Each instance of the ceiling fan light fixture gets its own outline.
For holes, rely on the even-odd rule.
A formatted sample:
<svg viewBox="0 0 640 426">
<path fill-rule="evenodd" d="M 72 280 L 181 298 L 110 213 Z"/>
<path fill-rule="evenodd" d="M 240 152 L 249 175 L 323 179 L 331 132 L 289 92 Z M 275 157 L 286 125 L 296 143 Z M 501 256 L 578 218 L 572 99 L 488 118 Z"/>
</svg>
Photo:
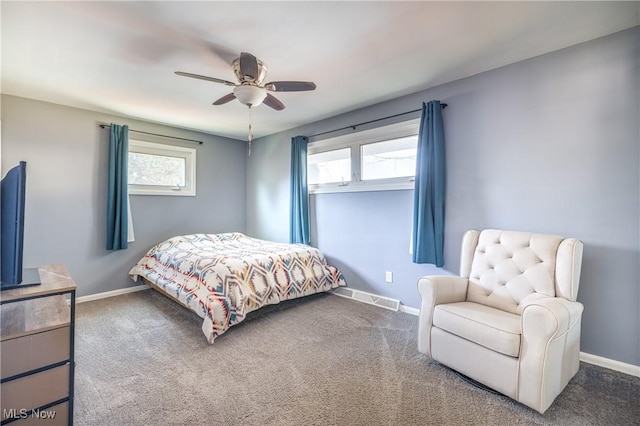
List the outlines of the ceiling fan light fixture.
<svg viewBox="0 0 640 426">
<path fill-rule="evenodd" d="M 234 83 L 223 79 L 179 71 L 174 72 L 181 76 L 219 83 L 234 87 L 233 92 L 226 95 L 214 101 L 212 105 L 223 105 L 235 99 L 250 108 L 264 104 L 273 110 L 280 111 L 285 109 L 285 104 L 267 91 L 280 92 L 294 92 L 315 90 L 316 86 L 314 82 L 300 81 L 274 81 L 262 84 L 266 76 L 267 68 L 263 62 L 250 53 L 241 52 L 240 57 L 233 60 L 232 66 L 238 82 Z"/>
<path fill-rule="evenodd" d="M 267 93 L 265 89 L 257 86 L 251 85 L 239 85 L 234 88 L 233 92 L 235 96 L 241 103 L 246 105 L 250 107 L 254 107 L 260 105 L 266 97 Z"/>
</svg>

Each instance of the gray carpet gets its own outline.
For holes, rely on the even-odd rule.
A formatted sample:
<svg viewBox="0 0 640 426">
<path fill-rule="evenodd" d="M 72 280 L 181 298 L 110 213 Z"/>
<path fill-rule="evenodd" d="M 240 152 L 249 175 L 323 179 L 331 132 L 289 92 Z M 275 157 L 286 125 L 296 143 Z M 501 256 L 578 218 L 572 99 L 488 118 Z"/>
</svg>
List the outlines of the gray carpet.
<svg viewBox="0 0 640 426">
<path fill-rule="evenodd" d="M 417 317 L 408 314 L 393 312 L 327 294 L 317 295 L 264 308 L 256 312 L 209 345 L 200 329 L 201 318 L 154 291 L 143 291 L 122 296 L 79 304 L 77 310 L 75 420 L 76 425 L 343 425 L 507 425 L 530 424 L 579 425 L 621 425 L 640 424 L 640 379 L 584 363 L 576 376 L 547 412 L 542 415 L 505 397 L 475 387 L 448 369 L 416 351 Z"/>
</svg>

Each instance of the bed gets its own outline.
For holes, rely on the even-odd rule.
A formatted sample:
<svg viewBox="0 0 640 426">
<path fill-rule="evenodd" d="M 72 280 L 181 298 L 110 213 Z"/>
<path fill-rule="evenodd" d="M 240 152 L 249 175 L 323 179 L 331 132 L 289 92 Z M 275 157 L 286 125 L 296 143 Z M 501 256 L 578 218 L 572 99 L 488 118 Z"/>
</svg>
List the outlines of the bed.
<svg viewBox="0 0 640 426">
<path fill-rule="evenodd" d="M 173 237 L 151 248 L 145 255 L 128 273 L 135 282 L 140 278 L 148 285 L 175 300 L 203 318 L 202 330 L 210 344 L 232 326 L 242 322 L 248 313 L 267 305 L 276 304 L 282 301 L 327 291 L 347 284 L 337 267 L 329 265 L 323 254 L 316 248 L 301 244 L 288 244 L 255 239 L 238 232 L 218 234 L 196 234 Z"/>
</svg>

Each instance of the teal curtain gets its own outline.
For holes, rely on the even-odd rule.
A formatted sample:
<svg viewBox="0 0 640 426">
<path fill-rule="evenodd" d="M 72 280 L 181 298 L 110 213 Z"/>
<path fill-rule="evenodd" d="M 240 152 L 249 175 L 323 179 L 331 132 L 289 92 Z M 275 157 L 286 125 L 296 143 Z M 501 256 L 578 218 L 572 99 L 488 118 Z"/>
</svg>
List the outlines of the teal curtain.
<svg viewBox="0 0 640 426">
<path fill-rule="evenodd" d="M 290 243 L 310 244 L 309 208 L 308 197 L 307 170 L 307 150 L 308 138 L 303 136 L 295 136 L 291 142 L 291 175 L 290 196 L 291 200 L 290 209 Z"/>
<path fill-rule="evenodd" d="M 446 175 L 444 131 L 443 127 L 441 103 L 435 100 L 422 104 L 422 114 L 419 131 L 414 198 L 413 243 L 413 263 L 430 263 L 440 267 L 444 264 L 443 255 L 444 237 L 445 201 L 445 181 Z"/>
<path fill-rule="evenodd" d="M 108 180 L 107 221 L 107 250 L 114 250 L 126 249 L 128 245 L 128 184 L 127 180 L 128 174 L 127 168 L 128 162 L 128 126 L 122 126 L 111 124 L 110 128 L 109 147 Z"/>
</svg>

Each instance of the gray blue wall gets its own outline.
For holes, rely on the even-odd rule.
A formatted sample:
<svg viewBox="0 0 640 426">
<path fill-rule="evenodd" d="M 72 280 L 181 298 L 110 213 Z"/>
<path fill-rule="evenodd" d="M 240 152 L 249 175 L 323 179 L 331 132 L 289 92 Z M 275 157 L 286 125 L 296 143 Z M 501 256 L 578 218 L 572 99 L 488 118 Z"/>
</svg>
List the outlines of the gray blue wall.
<svg viewBox="0 0 640 426">
<path fill-rule="evenodd" d="M 25 267 L 56 263 L 64 263 L 78 285 L 78 295 L 83 296 L 137 285 L 128 278 L 127 272 L 152 245 L 174 235 L 202 232 L 244 231 L 246 204 L 246 144 L 240 141 L 194 132 L 78 109 L 10 96 L 2 95 L 2 133 L 1 160 L 3 174 L 20 160 L 27 161 L 27 186 L 24 255 Z M 202 146 L 172 140 L 132 133 L 129 138 L 197 147 L 197 197 L 187 197 L 131 195 L 131 204 L 136 240 L 125 251 L 106 251 L 106 181 L 108 142 L 108 130 L 100 129 L 98 123 L 129 124 L 132 129 L 173 136 L 202 140 Z"/>
<path fill-rule="evenodd" d="M 582 348 L 584 352 L 640 366 L 640 106 L 640 31 L 639 27 L 349 113 L 256 140 L 247 168 L 247 233 L 258 237 L 281 241 L 288 240 L 289 176 L 290 138 L 296 135 L 309 135 L 419 108 L 423 100 L 439 99 L 450 106 L 444 111 L 448 171 L 445 255 L 444 269 L 410 263 L 409 247 L 413 191 L 324 194 L 311 196 L 312 242 L 343 270 L 350 287 L 399 299 L 407 306 L 417 308 L 420 302 L 415 283 L 421 275 L 458 272 L 461 235 L 468 229 L 497 228 L 560 234 L 581 239 L 585 245 L 579 299 L 585 306 L 582 325 Z M 394 284 L 383 282 L 386 269 L 394 272 Z"/>
</svg>

